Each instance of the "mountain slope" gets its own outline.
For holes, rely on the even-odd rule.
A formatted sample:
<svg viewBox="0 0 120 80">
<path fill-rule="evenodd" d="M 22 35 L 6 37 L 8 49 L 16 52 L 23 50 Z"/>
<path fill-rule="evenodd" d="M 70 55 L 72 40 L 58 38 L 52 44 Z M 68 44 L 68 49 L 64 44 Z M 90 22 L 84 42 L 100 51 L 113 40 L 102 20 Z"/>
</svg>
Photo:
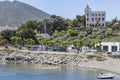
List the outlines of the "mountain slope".
<svg viewBox="0 0 120 80">
<path fill-rule="evenodd" d="M 16 25 L 24 22 L 30 20 L 36 20 L 40 21 L 46 18 L 49 18 L 50 16 L 50 15 L 46 13 L 31 6 L 27 4 L 17 1 L 9 2 L 11 1 L 0 1 L 0 26 L 3 25 Z"/>
</svg>

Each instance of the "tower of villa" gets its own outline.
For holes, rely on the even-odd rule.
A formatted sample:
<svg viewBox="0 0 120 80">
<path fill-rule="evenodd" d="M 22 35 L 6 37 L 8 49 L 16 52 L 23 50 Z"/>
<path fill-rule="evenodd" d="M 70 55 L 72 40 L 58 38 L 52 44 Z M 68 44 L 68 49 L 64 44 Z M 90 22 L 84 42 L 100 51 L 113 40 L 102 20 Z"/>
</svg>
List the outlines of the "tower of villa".
<svg viewBox="0 0 120 80">
<path fill-rule="evenodd" d="M 106 12 L 104 11 L 92 11 L 91 8 L 89 8 L 88 4 L 85 9 L 85 14 L 86 22 L 86 26 L 105 26 L 106 24 Z"/>
</svg>

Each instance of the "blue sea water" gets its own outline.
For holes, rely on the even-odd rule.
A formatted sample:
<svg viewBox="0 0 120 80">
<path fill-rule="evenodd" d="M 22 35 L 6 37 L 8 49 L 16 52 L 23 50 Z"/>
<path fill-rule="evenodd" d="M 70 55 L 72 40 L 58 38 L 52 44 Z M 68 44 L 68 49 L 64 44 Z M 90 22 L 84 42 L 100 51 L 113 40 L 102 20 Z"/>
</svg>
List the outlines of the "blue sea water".
<svg viewBox="0 0 120 80">
<path fill-rule="evenodd" d="M 102 72 L 103 71 L 93 70 L 79 69 L 75 69 L 69 70 L 71 69 L 67 70 L 69 69 L 57 70 L 36 70 L 32 69 L 34 70 L 28 68 L 24 66 L 20 66 L 19 64 L 19 67 L 18 67 L 14 65 L 10 66 L 12 65 L 0 65 L 0 80 L 98 80 L 96 77 L 98 74 Z M 120 80 L 120 79 L 119 75 L 115 75 L 117 76 L 112 80 Z"/>
</svg>

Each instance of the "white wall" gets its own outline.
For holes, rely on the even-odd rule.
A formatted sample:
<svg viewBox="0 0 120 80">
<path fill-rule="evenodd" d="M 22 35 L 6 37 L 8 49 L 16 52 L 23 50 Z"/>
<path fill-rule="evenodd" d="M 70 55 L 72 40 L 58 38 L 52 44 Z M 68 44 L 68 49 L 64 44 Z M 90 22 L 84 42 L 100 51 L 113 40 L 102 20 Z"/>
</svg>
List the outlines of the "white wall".
<svg viewBox="0 0 120 80">
<path fill-rule="evenodd" d="M 5 30 L 17 30 L 18 28 L 19 27 L 15 27 L 5 26 L 4 27 L 0 27 L 0 32 L 4 31 Z"/>
<path fill-rule="evenodd" d="M 117 46 L 117 51 L 120 51 L 120 42 L 101 42 L 101 44 L 102 46 L 101 46 L 103 50 L 103 46 L 109 46 L 108 47 L 108 52 L 112 52 L 112 48 L 110 47 L 115 46 Z"/>
</svg>

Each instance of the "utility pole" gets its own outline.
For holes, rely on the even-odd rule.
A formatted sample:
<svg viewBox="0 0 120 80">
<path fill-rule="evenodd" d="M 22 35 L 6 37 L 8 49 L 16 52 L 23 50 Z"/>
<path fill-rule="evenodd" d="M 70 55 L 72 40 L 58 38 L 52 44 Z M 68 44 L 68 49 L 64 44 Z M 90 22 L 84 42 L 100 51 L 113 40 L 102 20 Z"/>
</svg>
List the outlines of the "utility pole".
<svg viewBox="0 0 120 80">
<path fill-rule="evenodd" d="M 47 34 L 46 25 L 46 20 L 43 22 L 44 26 L 45 34 L 45 38 L 47 38 Z"/>
<path fill-rule="evenodd" d="M 46 24 L 46 20 L 44 20 L 43 23 L 44 28 L 45 32 L 45 40 L 46 40 L 47 36 Z M 47 50 L 47 45 L 46 41 L 45 42 L 45 47 Z"/>
</svg>

